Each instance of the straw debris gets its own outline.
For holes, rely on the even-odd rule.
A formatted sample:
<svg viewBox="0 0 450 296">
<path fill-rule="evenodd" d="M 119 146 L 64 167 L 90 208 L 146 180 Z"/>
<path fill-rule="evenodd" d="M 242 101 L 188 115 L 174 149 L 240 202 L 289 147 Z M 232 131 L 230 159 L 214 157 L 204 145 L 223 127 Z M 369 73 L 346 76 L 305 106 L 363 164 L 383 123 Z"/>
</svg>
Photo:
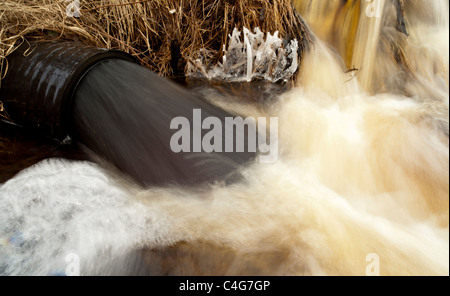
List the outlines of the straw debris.
<svg viewBox="0 0 450 296">
<path fill-rule="evenodd" d="M 78 41 L 94 46 L 125 51 L 136 57 L 142 65 L 166 77 L 184 76 L 189 61 L 198 58 L 198 54 L 209 53 L 203 57 L 214 64 L 222 58 L 224 45 L 228 44 L 229 36 L 235 28 L 241 29 L 245 27 L 252 30 L 258 27 L 265 33 L 279 31 L 279 35 L 287 40 L 296 39 L 300 43 L 299 56 L 308 43 L 308 34 L 300 17 L 296 12 L 290 0 L 228 0 L 224 1 L 214 0 L 191 1 L 185 0 L 100 0 L 94 1 L 68 0 L 8 0 L 0 2 L 0 70 L 3 77 L 7 71 L 8 66 L 6 57 L 22 43 L 28 40 L 59 39 Z M 72 10 L 79 7 L 79 11 Z"/>
</svg>

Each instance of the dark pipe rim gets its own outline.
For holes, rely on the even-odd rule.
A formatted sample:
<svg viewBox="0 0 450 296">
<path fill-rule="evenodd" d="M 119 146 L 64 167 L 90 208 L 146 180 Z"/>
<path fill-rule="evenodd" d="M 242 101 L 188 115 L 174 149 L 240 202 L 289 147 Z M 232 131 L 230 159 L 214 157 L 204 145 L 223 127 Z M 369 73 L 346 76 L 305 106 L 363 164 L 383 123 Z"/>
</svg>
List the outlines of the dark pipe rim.
<svg viewBox="0 0 450 296">
<path fill-rule="evenodd" d="M 72 76 L 72 78 L 68 85 L 67 90 L 66 88 L 67 93 L 65 97 L 67 98 L 65 102 L 63 102 L 63 107 L 60 120 L 62 129 L 66 131 L 65 133 L 66 135 L 63 140 L 70 138 L 73 133 L 70 123 L 72 119 L 72 113 L 76 91 L 85 76 L 94 68 L 99 64 L 108 60 L 115 59 L 119 59 L 127 61 L 134 63 L 138 63 L 136 59 L 130 55 L 124 52 L 118 50 L 114 50 L 100 49 L 106 52 L 100 52 L 90 57 L 90 58 L 80 65 L 76 72 Z"/>
<path fill-rule="evenodd" d="M 10 68 L 5 76 L 0 89 L 0 96 L 4 99 L 5 105 L 11 117 L 7 119 L 1 118 L 0 123 L 22 127 L 58 141 L 66 140 L 70 135 L 71 117 L 75 94 L 79 85 L 87 73 L 98 64 L 108 60 L 118 59 L 127 61 L 132 63 L 139 64 L 138 60 L 129 54 L 119 50 L 94 47 L 78 42 L 62 40 L 42 40 L 33 42 L 23 41 L 7 58 L 10 63 Z M 27 79 L 22 85 L 23 78 Z"/>
</svg>

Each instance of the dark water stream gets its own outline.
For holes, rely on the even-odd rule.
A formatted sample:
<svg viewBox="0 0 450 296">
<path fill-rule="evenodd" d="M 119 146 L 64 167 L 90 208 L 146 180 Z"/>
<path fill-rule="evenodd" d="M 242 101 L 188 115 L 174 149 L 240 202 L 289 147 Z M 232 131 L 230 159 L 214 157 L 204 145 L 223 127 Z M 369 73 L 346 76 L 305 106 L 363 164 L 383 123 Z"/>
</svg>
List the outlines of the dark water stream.
<svg viewBox="0 0 450 296">
<path fill-rule="evenodd" d="M 76 93 L 73 119 L 74 125 L 73 130 L 74 137 L 84 143 L 98 154 L 116 165 L 120 169 L 142 185 L 164 185 L 176 183 L 187 185 L 197 184 L 206 181 L 223 181 L 232 175 L 234 170 L 254 158 L 256 154 L 247 151 L 240 153 L 207 153 L 203 151 L 194 153 L 194 141 L 201 141 L 206 132 L 203 130 L 195 136 L 193 110 L 201 110 L 201 118 L 214 117 L 223 121 L 232 115 L 214 106 L 170 81 L 164 80 L 145 68 L 123 60 L 109 60 L 94 67 L 83 80 Z M 180 116 L 187 119 L 190 125 L 188 137 L 190 152 L 174 152 L 171 147 L 171 140 L 176 130 L 170 130 L 172 120 Z M 236 131 L 235 141 L 245 141 L 245 135 Z M 223 144 L 225 143 L 225 132 L 220 136 Z"/>
<path fill-rule="evenodd" d="M 45 159 L 52 158 L 62 158 L 76 160 L 86 160 L 89 158 L 77 144 L 69 144 L 65 145 L 58 143 L 51 139 L 47 139 L 41 135 L 26 130 L 0 121 L 0 183 L 4 183 L 21 171 Z"/>
</svg>

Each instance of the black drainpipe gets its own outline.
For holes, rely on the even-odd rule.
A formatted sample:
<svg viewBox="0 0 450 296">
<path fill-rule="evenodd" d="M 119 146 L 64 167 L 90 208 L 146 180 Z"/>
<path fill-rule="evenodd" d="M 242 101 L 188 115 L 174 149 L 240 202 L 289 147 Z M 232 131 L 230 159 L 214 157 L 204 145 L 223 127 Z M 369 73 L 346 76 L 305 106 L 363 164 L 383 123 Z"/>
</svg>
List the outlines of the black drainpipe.
<svg viewBox="0 0 450 296">
<path fill-rule="evenodd" d="M 69 124 L 74 94 L 78 84 L 90 69 L 102 61 L 109 59 L 120 59 L 135 62 L 134 58 L 122 51 L 101 49 L 73 42 L 55 41 L 44 41 L 31 43 L 25 42 L 7 58 L 9 70 L 1 85 L 0 92 L 0 101 L 2 101 L 11 123 L 31 129 L 35 129 L 47 136 L 61 141 L 66 139 L 69 134 Z"/>
</svg>

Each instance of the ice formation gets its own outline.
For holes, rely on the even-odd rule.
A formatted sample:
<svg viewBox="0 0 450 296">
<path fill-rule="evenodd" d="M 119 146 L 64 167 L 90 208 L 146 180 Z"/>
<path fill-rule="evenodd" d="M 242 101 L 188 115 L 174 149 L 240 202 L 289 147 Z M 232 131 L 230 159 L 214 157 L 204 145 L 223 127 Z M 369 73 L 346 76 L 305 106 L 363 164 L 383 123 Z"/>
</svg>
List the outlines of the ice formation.
<svg viewBox="0 0 450 296">
<path fill-rule="evenodd" d="M 265 34 L 258 28 L 255 29 L 253 34 L 249 29 L 243 27 L 243 41 L 241 37 L 242 32 L 235 28 L 230 36 L 228 48 L 224 48 L 223 62 L 216 65 L 209 65 L 206 57 L 210 56 L 210 52 L 204 50 L 198 53 L 198 58 L 188 64 L 188 76 L 192 77 L 205 78 L 212 80 L 221 80 L 233 82 L 241 82 L 245 81 L 249 82 L 255 79 L 260 79 L 272 82 L 288 81 L 298 69 L 298 42 L 295 38 L 289 42 L 285 41 L 279 37 L 279 32 Z"/>
</svg>

